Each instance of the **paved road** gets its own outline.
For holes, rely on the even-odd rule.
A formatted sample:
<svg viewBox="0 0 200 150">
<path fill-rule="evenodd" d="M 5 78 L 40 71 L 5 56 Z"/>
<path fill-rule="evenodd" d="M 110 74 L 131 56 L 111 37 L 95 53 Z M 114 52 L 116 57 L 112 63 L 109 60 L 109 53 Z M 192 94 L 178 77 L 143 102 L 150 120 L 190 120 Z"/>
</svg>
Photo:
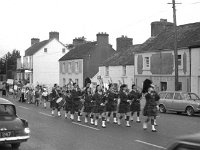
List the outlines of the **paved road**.
<svg viewBox="0 0 200 150">
<path fill-rule="evenodd" d="M 161 114 L 157 121 L 159 125 L 157 128 L 158 132 L 156 133 L 151 132 L 150 125 L 147 131 L 142 130 L 142 125 L 134 122 L 131 123 L 132 127 L 130 128 L 125 127 L 124 125 L 120 126 L 109 123 L 105 129 L 100 126 L 96 128 L 88 124 L 73 122 L 69 120 L 64 119 L 64 112 L 61 118 L 57 117 L 58 116 L 52 117 L 50 114 L 50 109 L 45 109 L 41 107 L 37 107 L 31 104 L 27 104 L 21 103 L 11 100 L 16 104 L 17 108 L 17 112 L 19 116 L 23 118 L 28 120 L 31 131 L 31 137 L 28 142 L 22 144 L 19 150 L 134 150 L 159 150 L 166 149 L 170 143 L 174 141 L 175 137 L 186 134 L 193 133 L 200 131 L 200 125 L 199 127 L 200 120 L 200 116 L 189 117 L 185 115 L 179 115 L 171 113 L 169 114 Z M 10 150 L 9 145 L 0 145 L 0 150 Z M 144 119 L 142 116 L 142 122 Z"/>
</svg>

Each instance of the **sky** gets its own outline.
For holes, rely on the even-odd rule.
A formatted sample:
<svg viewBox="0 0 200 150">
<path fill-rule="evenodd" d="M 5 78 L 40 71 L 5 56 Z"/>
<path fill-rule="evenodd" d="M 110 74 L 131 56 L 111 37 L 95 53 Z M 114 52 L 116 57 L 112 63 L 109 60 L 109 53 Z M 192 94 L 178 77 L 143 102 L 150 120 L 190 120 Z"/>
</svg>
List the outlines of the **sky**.
<svg viewBox="0 0 200 150">
<path fill-rule="evenodd" d="M 109 42 L 115 50 L 116 46 L 116 38 L 120 37 L 123 35 L 133 38 L 133 44 L 140 44 L 146 41 L 151 36 L 151 22 L 160 20 L 161 18 L 166 19 L 170 22 L 173 22 L 173 14 L 172 5 L 168 4 L 172 2 L 172 0 L 0 0 L 0 58 L 9 51 L 11 51 L 15 49 L 20 51 L 22 57 L 24 55 L 24 51 L 31 46 L 31 38 L 38 38 L 42 41 L 49 38 L 49 32 L 56 31 L 60 33 L 60 41 L 64 44 L 70 44 L 74 38 L 85 36 L 88 41 L 96 41 L 96 34 L 99 32 L 105 32 L 109 34 Z M 177 11 L 177 25 L 180 25 L 189 23 L 200 22 L 200 0 L 176 0 L 177 3 L 182 3 L 176 5 Z"/>
</svg>

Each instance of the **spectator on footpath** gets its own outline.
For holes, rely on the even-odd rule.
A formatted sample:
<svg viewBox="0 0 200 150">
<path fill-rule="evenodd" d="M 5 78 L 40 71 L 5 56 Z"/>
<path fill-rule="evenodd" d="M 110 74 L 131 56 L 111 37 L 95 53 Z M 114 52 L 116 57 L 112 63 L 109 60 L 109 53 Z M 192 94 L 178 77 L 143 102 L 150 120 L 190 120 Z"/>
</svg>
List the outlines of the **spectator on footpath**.
<svg viewBox="0 0 200 150">
<path fill-rule="evenodd" d="M 13 89 L 14 93 L 13 91 L 13 98 L 16 99 L 17 99 L 18 87 L 16 84 L 14 84 Z"/>
<path fill-rule="evenodd" d="M 39 106 L 40 100 L 40 96 L 39 89 L 36 88 L 35 91 L 35 102 L 36 106 Z"/>
</svg>

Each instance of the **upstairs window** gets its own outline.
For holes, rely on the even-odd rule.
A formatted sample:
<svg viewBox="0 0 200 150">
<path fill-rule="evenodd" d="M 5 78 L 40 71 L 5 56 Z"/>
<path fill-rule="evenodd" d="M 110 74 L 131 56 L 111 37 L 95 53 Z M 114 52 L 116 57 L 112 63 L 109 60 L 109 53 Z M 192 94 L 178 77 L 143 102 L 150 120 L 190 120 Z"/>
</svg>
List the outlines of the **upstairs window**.
<svg viewBox="0 0 200 150">
<path fill-rule="evenodd" d="M 149 70 L 150 68 L 150 57 L 144 57 L 144 60 L 143 65 L 145 70 Z"/>
<path fill-rule="evenodd" d="M 63 48 L 62 51 L 62 53 L 65 53 L 65 48 Z"/>
<path fill-rule="evenodd" d="M 177 60 L 178 58 L 178 65 L 179 69 L 183 69 L 183 59 L 182 55 L 178 55 L 177 58 L 178 56 Z"/>
<path fill-rule="evenodd" d="M 105 71 L 105 76 L 109 76 L 109 68 L 110 67 L 106 66 Z"/>
<path fill-rule="evenodd" d="M 47 52 L 47 48 L 44 48 L 44 52 Z"/>
<path fill-rule="evenodd" d="M 75 62 L 75 73 L 78 73 L 79 69 L 79 65 L 78 62 Z"/>
<path fill-rule="evenodd" d="M 126 76 L 126 66 L 123 66 L 122 72 L 122 76 Z"/>
<path fill-rule="evenodd" d="M 63 63 L 62 66 L 62 73 L 65 73 L 65 63 Z"/>
<path fill-rule="evenodd" d="M 72 62 L 69 62 L 68 65 L 68 72 L 71 73 L 72 73 Z"/>
</svg>

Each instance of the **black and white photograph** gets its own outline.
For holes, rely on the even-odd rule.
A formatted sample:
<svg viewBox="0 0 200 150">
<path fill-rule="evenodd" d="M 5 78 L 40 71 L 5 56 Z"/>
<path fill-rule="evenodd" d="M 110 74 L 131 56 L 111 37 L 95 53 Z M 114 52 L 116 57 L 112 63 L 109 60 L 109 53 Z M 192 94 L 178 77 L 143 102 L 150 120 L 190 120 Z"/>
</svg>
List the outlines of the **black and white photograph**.
<svg viewBox="0 0 200 150">
<path fill-rule="evenodd" d="M 200 0 L 0 0 L 0 150 L 200 150 Z"/>
</svg>

